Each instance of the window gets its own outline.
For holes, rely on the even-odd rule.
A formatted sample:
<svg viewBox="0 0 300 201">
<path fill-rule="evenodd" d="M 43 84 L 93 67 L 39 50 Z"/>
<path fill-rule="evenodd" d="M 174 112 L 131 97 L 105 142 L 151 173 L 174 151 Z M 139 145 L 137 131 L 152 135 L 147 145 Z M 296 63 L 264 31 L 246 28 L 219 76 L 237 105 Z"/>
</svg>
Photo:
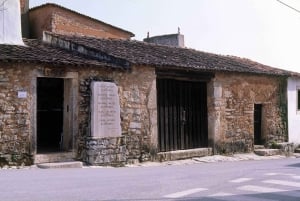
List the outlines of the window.
<svg viewBox="0 0 300 201">
<path fill-rule="evenodd" d="M 298 87 L 297 92 L 297 109 L 299 112 L 300 108 L 300 90 Z"/>
</svg>

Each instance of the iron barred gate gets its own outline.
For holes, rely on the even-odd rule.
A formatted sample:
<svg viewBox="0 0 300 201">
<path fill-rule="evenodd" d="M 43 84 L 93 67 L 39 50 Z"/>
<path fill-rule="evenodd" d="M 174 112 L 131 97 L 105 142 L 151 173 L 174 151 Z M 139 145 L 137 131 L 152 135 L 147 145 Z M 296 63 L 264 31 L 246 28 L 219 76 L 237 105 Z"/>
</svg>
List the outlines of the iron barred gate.
<svg viewBox="0 0 300 201">
<path fill-rule="evenodd" d="M 207 147 L 208 143 L 207 102 L 207 86 L 206 82 L 197 82 L 169 79 L 157 79 L 158 112 L 159 142 L 159 148 L 161 152 L 167 151 L 189 149 L 204 147 Z"/>
</svg>

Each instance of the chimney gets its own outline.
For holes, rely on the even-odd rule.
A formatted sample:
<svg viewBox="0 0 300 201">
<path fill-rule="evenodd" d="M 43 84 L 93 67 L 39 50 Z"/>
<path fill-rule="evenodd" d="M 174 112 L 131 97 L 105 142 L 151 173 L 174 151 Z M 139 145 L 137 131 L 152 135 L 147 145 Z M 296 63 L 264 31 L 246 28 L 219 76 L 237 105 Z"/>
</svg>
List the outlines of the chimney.
<svg viewBox="0 0 300 201">
<path fill-rule="evenodd" d="M 22 33 L 22 37 L 25 38 L 29 38 L 29 28 L 30 30 L 29 25 L 29 0 L 20 0 L 21 14 Z"/>
<path fill-rule="evenodd" d="M 149 31 L 147 35 L 147 36 L 148 37 L 143 40 L 145 42 L 157 44 L 162 45 L 170 46 L 175 47 L 179 47 L 183 48 L 185 47 L 184 42 L 184 35 L 180 34 L 180 29 L 178 29 L 178 33 L 176 34 L 163 35 L 157 36 L 149 37 Z"/>
<path fill-rule="evenodd" d="M 28 13 L 29 9 L 29 0 L 20 0 L 21 14 L 23 14 Z"/>
<path fill-rule="evenodd" d="M 19 45 L 24 45 L 22 38 L 21 31 L 21 23 L 20 4 L 20 0 L 0 0 L 0 44 Z"/>
</svg>

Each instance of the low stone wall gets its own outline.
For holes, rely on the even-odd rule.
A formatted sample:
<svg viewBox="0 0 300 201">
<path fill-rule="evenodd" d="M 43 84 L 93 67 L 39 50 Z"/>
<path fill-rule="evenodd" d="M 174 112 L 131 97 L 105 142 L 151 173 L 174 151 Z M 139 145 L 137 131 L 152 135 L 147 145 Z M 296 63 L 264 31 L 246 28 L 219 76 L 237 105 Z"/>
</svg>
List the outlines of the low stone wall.
<svg viewBox="0 0 300 201">
<path fill-rule="evenodd" d="M 123 137 L 119 137 L 121 138 L 103 138 L 99 139 L 91 138 L 86 138 L 85 141 L 84 153 L 85 157 L 85 162 L 86 162 L 91 165 L 102 165 L 121 166 L 125 164 L 126 164 L 127 160 L 128 152 L 126 146 L 125 138 Z"/>
<path fill-rule="evenodd" d="M 33 155 L 25 153 L 20 153 L 14 152 L 16 153 L 0 154 L 0 168 L 1 168 L 5 166 L 28 166 L 33 164 Z"/>
</svg>

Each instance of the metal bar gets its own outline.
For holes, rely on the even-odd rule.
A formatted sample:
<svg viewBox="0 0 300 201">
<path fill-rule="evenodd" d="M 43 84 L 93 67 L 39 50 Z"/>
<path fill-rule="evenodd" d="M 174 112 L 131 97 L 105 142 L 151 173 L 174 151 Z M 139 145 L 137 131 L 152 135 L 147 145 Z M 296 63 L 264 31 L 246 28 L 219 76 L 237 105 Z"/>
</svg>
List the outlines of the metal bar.
<svg viewBox="0 0 300 201">
<path fill-rule="evenodd" d="M 173 91 L 174 85 L 172 80 L 168 80 L 167 90 L 168 102 L 169 100 L 168 107 L 168 111 L 169 131 L 169 149 L 170 151 L 174 150 L 174 140 L 173 125 L 174 120 L 173 115 L 174 117 L 173 110 Z"/>
<path fill-rule="evenodd" d="M 178 87 L 178 83 L 174 82 L 173 85 L 174 85 L 173 88 L 173 99 L 174 109 L 173 113 L 174 117 L 174 134 L 173 132 L 174 138 L 174 150 L 177 150 L 178 148 L 178 124 L 179 120 L 178 115 L 178 92 L 177 94 Z"/>
<path fill-rule="evenodd" d="M 168 92 L 168 80 L 166 80 L 164 84 L 164 91 L 165 91 L 164 95 L 165 107 L 164 106 L 165 110 L 164 116 L 165 122 L 165 147 L 166 151 L 169 151 L 169 133 L 170 135 L 169 130 L 169 113 L 168 115 L 169 109 L 169 102 L 167 94 Z"/>
<path fill-rule="evenodd" d="M 164 140 L 165 131 L 164 130 L 165 125 L 164 122 L 164 98 L 163 94 L 164 94 L 163 80 L 158 79 L 157 82 L 158 101 L 158 106 L 159 112 L 158 110 L 159 118 L 159 147 L 160 151 L 165 151 Z"/>
</svg>

